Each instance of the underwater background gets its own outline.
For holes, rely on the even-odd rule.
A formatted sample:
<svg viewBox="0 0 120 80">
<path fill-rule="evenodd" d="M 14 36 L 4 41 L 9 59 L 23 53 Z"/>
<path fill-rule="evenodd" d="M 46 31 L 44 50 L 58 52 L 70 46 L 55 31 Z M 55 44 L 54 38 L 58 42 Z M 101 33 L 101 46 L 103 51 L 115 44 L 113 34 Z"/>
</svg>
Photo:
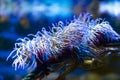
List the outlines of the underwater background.
<svg viewBox="0 0 120 80">
<path fill-rule="evenodd" d="M 107 22 L 108 20 L 110 24 L 114 29 L 116 31 L 120 34 L 120 8 L 119 10 L 120 1 L 118 0 L 0 0 L 0 80 L 20 80 L 30 71 L 26 70 L 19 69 L 16 71 L 15 72 L 14 67 L 12 67 L 12 62 L 11 60 L 7 61 L 6 60 L 7 57 L 12 50 L 13 50 L 14 44 L 16 42 L 17 38 L 22 38 L 28 35 L 29 34 L 36 34 L 37 31 L 41 31 L 41 28 L 44 27 L 48 30 L 49 30 L 49 25 L 51 28 L 52 24 L 52 23 L 56 23 L 59 21 L 63 21 L 65 24 L 67 20 L 68 22 L 71 20 L 72 20 L 74 15 L 79 16 L 79 13 L 82 12 L 87 11 L 91 13 L 95 19 L 99 17 L 105 19 Z M 109 55 L 111 56 L 105 58 L 106 64 L 104 67 L 95 70 L 89 71 L 87 71 L 82 69 L 78 69 L 66 76 L 66 80 L 120 80 L 120 56 L 119 54 L 117 55 Z M 58 73 L 52 73 L 52 74 L 45 78 L 43 79 L 46 80 L 54 80 L 58 75 Z"/>
</svg>

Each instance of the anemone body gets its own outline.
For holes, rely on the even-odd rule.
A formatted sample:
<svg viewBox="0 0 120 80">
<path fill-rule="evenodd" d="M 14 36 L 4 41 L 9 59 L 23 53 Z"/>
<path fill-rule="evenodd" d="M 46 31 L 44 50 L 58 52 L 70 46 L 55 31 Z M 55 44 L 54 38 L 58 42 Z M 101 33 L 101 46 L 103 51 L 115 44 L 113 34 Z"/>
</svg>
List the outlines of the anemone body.
<svg viewBox="0 0 120 80">
<path fill-rule="evenodd" d="M 13 63 L 13 67 L 14 65 L 16 70 L 18 68 L 20 67 L 25 68 L 25 66 L 33 66 L 37 65 L 42 66 L 42 64 L 47 63 L 47 62 L 54 63 L 68 59 L 70 59 L 74 58 L 73 55 L 75 55 L 79 57 L 82 57 L 81 54 L 83 55 L 88 54 L 86 55 L 97 54 L 90 51 L 92 51 L 91 48 L 93 48 L 99 51 L 99 49 L 98 47 L 107 43 L 113 42 L 116 41 L 120 41 L 119 33 L 118 35 L 112 28 L 108 22 L 106 21 L 101 20 L 101 18 L 94 20 L 92 19 L 91 14 L 87 13 L 81 13 L 79 17 L 72 20 L 69 24 L 65 26 L 60 20 L 58 23 L 58 25 L 53 25 L 53 26 L 50 31 L 46 31 L 46 29 L 44 28 L 42 28 L 41 33 L 39 30 L 36 35 L 30 34 L 34 38 L 30 40 L 27 36 L 23 39 L 19 39 L 20 41 L 16 43 L 15 42 L 15 47 L 14 49 L 8 57 L 14 56 L 11 58 L 15 59 Z M 76 54 L 74 53 L 74 49 L 75 47 L 78 51 L 78 53 Z"/>
</svg>

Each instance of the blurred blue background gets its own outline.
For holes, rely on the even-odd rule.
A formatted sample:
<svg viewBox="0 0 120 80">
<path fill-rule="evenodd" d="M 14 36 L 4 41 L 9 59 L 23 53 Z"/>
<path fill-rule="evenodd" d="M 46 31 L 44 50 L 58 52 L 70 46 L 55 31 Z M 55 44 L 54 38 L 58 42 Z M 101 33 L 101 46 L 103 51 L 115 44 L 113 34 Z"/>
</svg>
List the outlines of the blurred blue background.
<svg viewBox="0 0 120 80">
<path fill-rule="evenodd" d="M 118 0 L 0 0 L 0 80 L 19 80 L 26 75 L 28 71 L 19 69 L 20 70 L 15 71 L 13 67 L 11 66 L 12 62 L 11 60 L 7 61 L 6 60 L 6 59 L 10 52 L 11 51 L 13 50 L 14 44 L 17 38 L 22 38 L 26 36 L 28 35 L 26 34 L 34 34 L 38 31 L 40 31 L 42 27 L 44 27 L 49 30 L 48 27 L 51 26 L 52 23 L 56 23 L 59 21 L 63 21 L 64 23 L 67 21 L 69 21 L 74 18 L 73 17 L 74 15 L 78 16 L 80 12 L 87 11 L 94 15 L 92 16 L 95 18 L 99 17 L 103 18 L 108 21 L 109 21 L 113 28 L 119 33 L 120 33 L 120 8 L 119 10 L 120 1 Z M 78 71 L 79 73 L 82 71 Z M 76 73 L 78 72 L 75 72 L 72 74 Z"/>
</svg>

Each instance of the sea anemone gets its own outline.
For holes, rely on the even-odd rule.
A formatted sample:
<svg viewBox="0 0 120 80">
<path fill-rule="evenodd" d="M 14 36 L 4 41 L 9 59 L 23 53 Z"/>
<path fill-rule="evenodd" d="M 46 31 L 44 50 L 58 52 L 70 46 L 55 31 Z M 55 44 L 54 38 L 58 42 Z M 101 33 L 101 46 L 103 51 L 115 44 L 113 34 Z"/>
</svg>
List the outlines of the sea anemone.
<svg viewBox="0 0 120 80">
<path fill-rule="evenodd" d="M 105 21 L 100 18 L 99 18 L 95 20 L 92 19 L 92 15 L 89 13 L 81 13 L 78 18 L 74 18 L 68 25 L 63 25 L 65 24 L 61 21 L 59 21 L 57 25 L 54 25 L 53 23 L 53 27 L 48 31 L 44 28 L 42 28 L 41 33 L 39 30 L 36 35 L 30 34 L 27 36 L 33 36 L 32 40 L 27 37 L 26 37 L 23 39 L 18 38 L 19 42 L 15 43 L 15 47 L 8 57 L 7 60 L 12 56 L 13 59 L 15 59 L 13 63 L 13 65 L 15 68 L 15 70 L 20 67 L 24 69 L 26 67 L 41 65 L 47 62 L 57 62 L 54 60 L 58 60 L 60 59 L 59 56 L 65 57 L 63 59 L 69 58 L 69 59 L 73 58 L 70 56 L 75 55 L 79 56 L 77 57 L 82 57 L 81 54 L 86 56 L 93 55 L 95 56 L 97 54 L 91 51 L 93 51 L 92 49 L 96 50 L 96 52 L 99 51 L 99 46 L 103 45 L 107 43 L 118 41 L 120 41 L 120 37 L 119 34 L 116 33 L 107 21 Z M 77 48 L 78 49 L 78 53 L 76 54 L 73 53 L 73 48 Z M 68 50 L 69 50 L 69 52 L 65 51 Z M 64 54 L 66 55 L 68 56 L 64 56 Z M 39 63 L 39 64 L 37 63 L 38 61 Z M 70 52 L 72 53 L 69 53 Z M 69 56 L 71 57 L 68 57 Z"/>
</svg>

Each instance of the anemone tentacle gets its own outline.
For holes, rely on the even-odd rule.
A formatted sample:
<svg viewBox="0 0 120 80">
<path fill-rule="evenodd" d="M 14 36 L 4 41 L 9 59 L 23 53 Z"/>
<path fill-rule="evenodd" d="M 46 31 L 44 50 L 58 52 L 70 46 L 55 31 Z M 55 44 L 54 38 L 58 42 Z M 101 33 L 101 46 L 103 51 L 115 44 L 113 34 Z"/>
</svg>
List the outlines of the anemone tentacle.
<svg viewBox="0 0 120 80">
<path fill-rule="evenodd" d="M 56 27 L 53 23 L 53 26 L 50 31 L 48 31 L 44 28 L 42 28 L 41 33 L 39 30 L 35 35 L 31 34 L 28 36 L 33 36 L 33 39 L 28 39 L 30 38 L 26 37 L 22 39 L 19 38 L 18 40 L 20 40 L 19 42 L 15 43 L 15 47 L 14 49 L 8 57 L 7 59 L 13 55 L 13 53 L 17 53 L 11 58 L 14 58 L 13 67 L 14 65 L 16 70 L 19 67 L 25 68 L 26 65 L 29 65 L 36 64 L 35 59 L 36 58 L 38 58 L 41 64 L 44 60 L 48 60 L 49 58 L 54 57 L 61 55 L 62 51 L 64 48 L 69 47 L 77 47 L 79 51 L 81 49 L 80 45 L 81 46 L 91 49 L 93 47 L 98 47 L 98 44 L 103 44 L 100 42 L 106 40 L 106 42 L 108 42 L 114 38 L 117 37 L 119 37 L 119 33 L 118 35 L 112 28 L 108 22 L 103 20 L 100 18 L 99 18 L 95 20 L 92 19 L 92 15 L 88 13 L 81 13 L 78 18 L 74 18 L 69 24 L 65 26 L 62 21 L 59 21 L 57 26 Z M 42 61 L 40 57 L 42 57 L 43 60 Z M 30 61 L 31 59 L 32 63 Z"/>
</svg>

